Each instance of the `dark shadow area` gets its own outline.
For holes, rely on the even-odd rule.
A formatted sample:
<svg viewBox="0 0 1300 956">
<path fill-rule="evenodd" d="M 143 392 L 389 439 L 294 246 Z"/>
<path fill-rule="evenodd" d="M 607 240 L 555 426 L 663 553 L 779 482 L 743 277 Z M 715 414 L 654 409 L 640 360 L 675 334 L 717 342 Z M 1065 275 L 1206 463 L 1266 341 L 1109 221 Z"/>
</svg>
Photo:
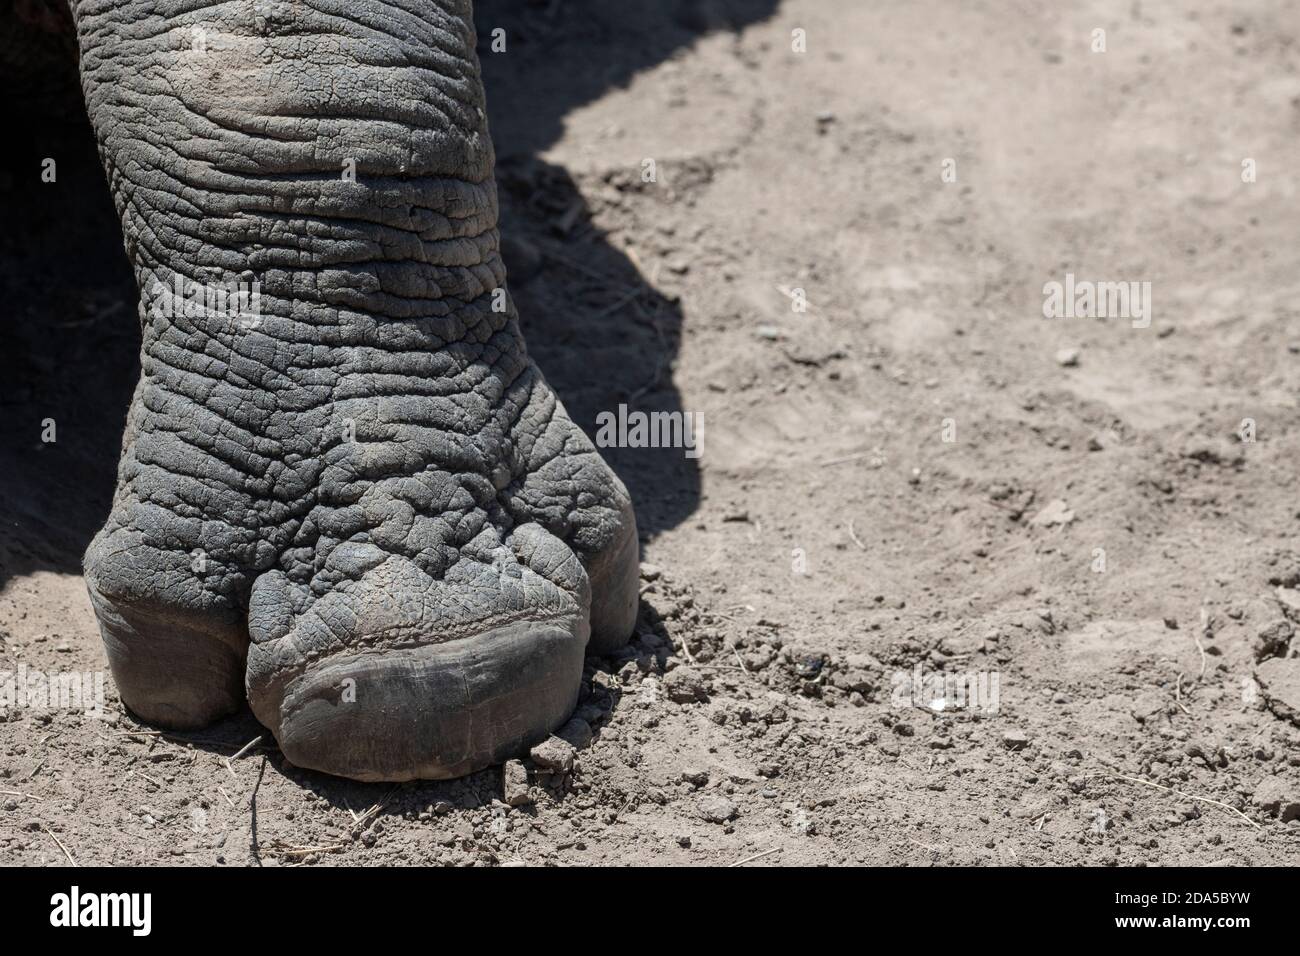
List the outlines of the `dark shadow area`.
<svg viewBox="0 0 1300 956">
<path fill-rule="evenodd" d="M 6 100 L 0 111 L 0 124 L 22 131 L 0 155 L 0 320 L 4 342 L 0 350 L 0 565 L 0 585 L 13 576 L 43 569 L 79 574 L 81 555 L 110 508 L 126 411 L 138 373 L 139 330 L 135 312 L 135 284 L 124 252 L 116 216 L 87 122 L 74 114 L 71 122 L 22 113 L 20 100 Z M 53 182 L 42 181 L 42 172 L 52 160 Z"/>
<path fill-rule="evenodd" d="M 562 136 L 566 116 L 679 54 L 706 33 L 739 29 L 772 16 L 778 0 L 481 0 L 476 5 L 476 23 L 491 129 L 497 153 L 504 255 L 529 348 L 575 421 L 594 438 L 598 412 L 616 412 L 620 404 L 647 412 L 685 412 L 672 376 L 685 318 L 680 302 L 660 291 L 622 251 L 611 244 L 591 220 L 590 202 L 572 172 L 539 157 Z M 698 464 L 675 449 L 604 448 L 600 450 L 629 488 L 643 539 L 678 525 L 694 512 L 701 496 Z M 655 191 L 639 182 L 639 169 L 611 169 L 599 184 L 626 193 Z M 492 52 L 494 30 L 503 29 L 507 52 Z"/>
<path fill-rule="evenodd" d="M 565 118 L 574 110 L 628 84 L 637 74 L 670 60 L 710 32 L 737 31 L 765 20 L 776 12 L 781 0 L 480 0 L 476 0 L 475 18 L 493 136 L 499 159 L 537 155 L 555 143 L 563 133 Z M 492 30 L 505 29 L 506 53 L 491 52 Z"/>
</svg>

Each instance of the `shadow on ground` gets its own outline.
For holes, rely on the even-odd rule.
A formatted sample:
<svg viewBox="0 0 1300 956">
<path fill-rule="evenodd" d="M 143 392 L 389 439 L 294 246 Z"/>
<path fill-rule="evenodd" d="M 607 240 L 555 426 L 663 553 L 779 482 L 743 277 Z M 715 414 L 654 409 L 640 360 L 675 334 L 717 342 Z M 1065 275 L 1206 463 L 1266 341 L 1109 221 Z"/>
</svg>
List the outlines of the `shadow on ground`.
<svg viewBox="0 0 1300 956">
<path fill-rule="evenodd" d="M 672 374 L 685 317 L 678 301 L 656 289 L 648 277 L 591 222 L 587 203 L 571 171 L 539 158 L 562 137 L 566 116 L 630 82 L 637 74 L 673 58 L 707 33 L 741 29 L 772 16 L 780 0 L 555 0 L 480 0 L 475 9 L 492 134 L 497 152 L 505 258 L 530 350 L 576 422 L 594 437 L 597 414 L 623 404 L 649 412 L 683 412 Z M 695 511 L 701 494 L 697 462 L 678 454 L 647 453 L 645 449 L 601 449 L 631 491 L 643 539 L 679 525 Z M 495 30 L 505 30 L 506 53 L 492 52 Z"/>
</svg>

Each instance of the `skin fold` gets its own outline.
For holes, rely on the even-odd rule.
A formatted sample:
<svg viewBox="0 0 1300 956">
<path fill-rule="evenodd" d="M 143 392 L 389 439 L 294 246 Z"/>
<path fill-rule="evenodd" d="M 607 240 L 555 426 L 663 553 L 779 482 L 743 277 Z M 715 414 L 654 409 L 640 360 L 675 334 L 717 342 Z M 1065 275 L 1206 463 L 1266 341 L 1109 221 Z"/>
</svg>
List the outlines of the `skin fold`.
<svg viewBox="0 0 1300 956">
<path fill-rule="evenodd" d="M 131 711 L 160 727 L 194 729 L 249 704 L 292 763 L 357 779 L 391 781 L 459 776 L 513 755 L 562 724 L 576 702 L 585 654 L 613 651 L 629 638 L 636 615 L 638 538 L 627 491 L 569 417 L 526 352 L 499 251 L 494 168 L 469 0 L 303 0 L 198 4 L 163 0 L 76 0 L 72 5 L 84 95 L 140 292 L 141 378 L 127 416 L 117 490 L 109 519 L 86 551 L 85 575 L 118 689 Z"/>
</svg>

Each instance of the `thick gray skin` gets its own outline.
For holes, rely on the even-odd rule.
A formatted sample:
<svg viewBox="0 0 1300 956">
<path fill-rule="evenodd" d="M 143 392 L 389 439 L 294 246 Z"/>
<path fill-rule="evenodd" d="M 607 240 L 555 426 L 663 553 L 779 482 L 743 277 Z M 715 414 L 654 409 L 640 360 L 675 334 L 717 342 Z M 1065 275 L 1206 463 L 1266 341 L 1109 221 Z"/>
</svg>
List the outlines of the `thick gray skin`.
<svg viewBox="0 0 1300 956">
<path fill-rule="evenodd" d="M 199 5 L 171 0 L 74 0 L 83 89 L 141 292 L 142 374 L 127 420 L 116 502 L 85 557 L 85 573 L 117 685 L 130 710 L 158 726 L 192 730 L 250 703 L 292 763 L 356 779 L 393 781 L 459 776 L 509 757 L 563 723 L 575 705 L 585 652 L 608 653 L 628 640 L 636 613 L 638 539 L 627 493 L 562 407 L 526 353 L 515 313 L 499 255 L 494 170 L 468 0 L 292 0 Z M 175 273 L 197 282 L 261 281 L 261 322 L 252 328 L 223 316 L 160 317 L 153 310 L 155 283 L 171 288 Z"/>
</svg>

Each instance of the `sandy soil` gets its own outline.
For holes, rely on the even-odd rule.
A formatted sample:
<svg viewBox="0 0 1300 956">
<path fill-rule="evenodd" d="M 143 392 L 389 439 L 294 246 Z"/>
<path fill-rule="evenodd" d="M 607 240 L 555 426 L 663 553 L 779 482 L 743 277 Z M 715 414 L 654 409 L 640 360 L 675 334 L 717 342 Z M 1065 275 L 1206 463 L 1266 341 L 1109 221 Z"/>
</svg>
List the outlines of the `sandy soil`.
<svg viewBox="0 0 1300 956">
<path fill-rule="evenodd" d="M 483 2 L 480 29 L 507 28 L 507 53 L 484 55 L 513 285 L 533 351 L 580 424 L 618 406 L 704 415 L 703 455 L 672 449 L 607 449 L 636 499 L 646 562 L 639 636 L 623 658 L 590 661 L 571 771 L 565 749 L 456 782 L 391 787 L 351 783 L 293 769 L 272 746 L 227 759 L 262 731 L 247 713 L 196 735 L 160 735 L 122 713 L 109 677 L 105 717 L 7 707 L 0 723 L 0 862 L 84 863 L 357 864 L 1290 864 L 1300 859 L 1300 546 L 1296 545 L 1300 287 L 1296 169 L 1300 167 L 1300 18 L 1285 0 L 1231 3 L 786 0 L 510 4 Z M 79 573 L 80 554 L 107 511 L 117 443 L 135 372 L 130 280 L 85 127 L 35 124 L 30 147 L 5 155 L 2 267 L 10 347 L 0 358 L 0 670 L 97 671 L 106 665 Z M 1152 283 L 1152 321 L 1043 317 L 1043 285 L 1066 277 Z M 899 682 L 917 673 L 997 679 L 997 706 L 933 706 Z M 59 156 L 58 187 L 35 184 L 40 156 Z M 57 443 L 40 441 L 44 418 L 57 421 Z M 792 30 L 806 30 L 807 52 L 792 51 Z M 642 182 L 643 160 L 654 159 L 658 182 Z"/>
</svg>

